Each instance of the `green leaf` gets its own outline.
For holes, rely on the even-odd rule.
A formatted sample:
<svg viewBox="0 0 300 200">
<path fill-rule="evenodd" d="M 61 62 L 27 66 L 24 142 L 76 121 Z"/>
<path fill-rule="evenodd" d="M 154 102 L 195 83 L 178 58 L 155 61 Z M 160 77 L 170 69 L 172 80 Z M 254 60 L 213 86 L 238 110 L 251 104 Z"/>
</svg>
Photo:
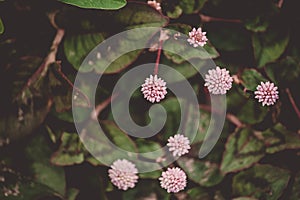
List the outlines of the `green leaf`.
<svg viewBox="0 0 300 200">
<path fill-rule="evenodd" d="M 67 36 L 64 41 L 64 51 L 66 56 L 68 60 L 73 66 L 74 68 L 78 70 L 82 63 L 84 59 L 88 54 L 96 45 L 101 43 L 104 39 L 104 37 L 102 33 L 92 33 L 90 34 L 86 34 L 70 36 Z M 91 69 L 87 69 L 88 72 Z"/>
<path fill-rule="evenodd" d="M 268 108 L 261 105 L 257 100 L 253 98 L 249 98 L 247 102 L 240 108 L 237 114 L 237 116 L 242 122 L 251 124 L 255 124 L 259 123 L 263 121 L 268 112 Z"/>
<path fill-rule="evenodd" d="M 276 61 L 283 53 L 285 50 L 288 44 L 289 40 L 289 34 L 288 32 L 284 30 L 285 32 L 280 31 L 270 28 L 264 33 L 257 33 L 253 34 L 252 39 L 252 44 L 254 51 L 254 56 L 256 60 L 257 64 L 258 67 L 262 67 L 266 65 L 268 63 Z"/>
<path fill-rule="evenodd" d="M 64 169 L 57 166 L 52 165 L 50 162 L 51 150 L 48 143 L 47 144 L 46 138 L 42 135 L 37 135 L 28 145 L 25 150 L 27 159 L 31 161 L 31 163 L 30 167 L 37 182 L 44 184 L 63 195 L 65 194 L 65 189 L 66 185 Z"/>
<path fill-rule="evenodd" d="M 115 19 L 119 26 L 124 26 L 128 28 L 147 27 L 160 27 L 165 26 L 168 22 L 168 18 L 162 15 L 162 14 L 146 4 L 134 2 L 129 2 L 125 7 L 120 10 L 113 13 L 114 15 L 114 21 Z M 136 35 L 134 36 L 138 37 L 140 36 Z"/>
<path fill-rule="evenodd" d="M 219 54 L 213 46 L 209 43 L 208 43 L 203 47 L 205 51 L 200 47 L 197 49 L 187 43 L 189 42 L 183 42 L 187 38 L 181 39 L 177 39 L 177 40 L 172 37 L 170 37 L 164 44 L 164 50 L 163 52 L 166 57 L 171 60 L 175 63 L 180 64 L 186 61 L 194 58 L 207 59 L 211 59 L 215 58 L 219 56 Z"/>
<path fill-rule="evenodd" d="M 248 46 L 250 45 L 249 41 L 250 37 L 250 35 L 246 30 L 245 32 L 244 28 L 239 25 L 226 23 L 220 24 L 222 23 L 213 23 L 211 24 L 207 24 L 205 27 L 204 31 L 206 31 L 208 40 L 213 44 L 216 49 L 226 51 L 238 51 L 243 50 Z"/>
<path fill-rule="evenodd" d="M 300 197 L 300 189 L 299 191 L 300 185 L 300 172 L 298 172 L 295 177 L 293 184 L 291 194 L 290 192 L 291 196 L 288 198 L 291 200 L 298 200 Z"/>
<path fill-rule="evenodd" d="M 39 183 L 24 177 L 20 175 L 20 174 L 13 171 L 0 171 L 0 177 L 3 177 L 6 181 L 0 185 L 0 199 L 3 200 L 18 200 L 45 199 L 49 199 L 62 200 L 63 198 L 62 196 L 58 194 L 46 185 Z M 7 168 L 2 168 L 5 169 L 9 169 Z M 12 194 L 9 193 L 12 192 Z"/>
<path fill-rule="evenodd" d="M 200 72 L 196 71 L 205 66 L 205 62 L 204 62 L 200 60 L 201 59 L 197 60 L 199 64 L 196 66 L 194 66 L 190 63 L 187 61 L 180 64 L 175 63 L 163 56 L 161 59 L 160 63 L 171 67 L 182 75 L 184 76 L 178 76 L 173 73 L 165 73 L 164 76 L 164 80 L 167 81 L 168 84 L 185 80 L 192 77 Z M 196 67 L 196 69 L 194 68 Z"/>
<path fill-rule="evenodd" d="M 278 61 L 280 62 L 272 63 L 268 64 L 265 68 L 267 74 L 271 79 L 273 82 L 284 87 L 288 86 L 295 81 L 299 80 L 300 74 L 300 63 L 297 59 L 293 57 L 288 56 Z"/>
<path fill-rule="evenodd" d="M 190 1 L 192 0 L 181 0 L 179 3 L 179 5 L 185 14 L 192 14 L 194 11 L 195 2 L 194 0 Z"/>
<path fill-rule="evenodd" d="M 101 9 L 109 9 L 107 10 L 118 9 L 124 7 L 126 4 L 126 0 L 109 0 L 111 1 L 103 0 L 82 0 L 84 1 L 78 0 L 58 0 L 64 3 L 76 6 L 83 8 Z"/>
<path fill-rule="evenodd" d="M 183 12 L 180 6 L 175 6 L 173 10 L 172 11 L 168 11 L 166 12 L 168 17 L 174 19 L 175 19 L 181 16 L 182 12 Z"/>
<path fill-rule="evenodd" d="M 249 30 L 255 32 L 262 32 L 266 31 L 269 25 L 269 23 L 268 19 L 264 19 L 264 16 L 257 16 L 252 19 L 247 19 L 245 22 L 245 27 Z"/>
<path fill-rule="evenodd" d="M 156 151 L 162 148 L 160 144 L 156 142 L 153 141 L 140 138 L 136 140 L 136 143 L 139 153 L 144 153 Z M 162 172 L 160 171 L 162 170 L 151 171 L 153 172 L 140 173 L 139 176 L 140 178 L 147 179 L 155 179 L 159 178 Z M 157 155 L 142 157 L 144 158 L 154 160 L 162 156 L 162 152 L 158 152 Z"/>
<path fill-rule="evenodd" d="M 218 165 L 209 161 L 200 161 L 197 159 L 182 157 L 177 160 L 178 165 L 186 172 L 189 179 L 194 181 L 202 186 L 209 187 L 213 186 L 221 182 L 223 178 L 223 176 L 220 171 Z"/>
<path fill-rule="evenodd" d="M 51 160 L 52 163 L 59 166 L 66 166 L 83 163 L 84 159 L 84 153 L 80 139 L 77 133 L 70 133 L 64 132 L 61 137 L 61 144 L 58 150 L 52 155 Z"/>
<path fill-rule="evenodd" d="M 86 125 L 84 130 L 80 134 L 82 135 L 81 140 L 83 140 L 86 148 L 100 163 L 102 159 L 105 162 L 102 164 L 110 164 L 118 159 L 137 160 L 137 157 L 129 152 L 137 152 L 137 148 L 135 144 L 127 134 L 117 127 L 117 125 L 110 121 L 101 121 L 100 124 L 102 130 L 99 130 L 99 126 L 98 122 L 92 121 Z M 125 151 L 118 150 L 117 152 L 117 147 Z M 97 164 L 96 162 L 92 161 L 92 163 Z"/>
<path fill-rule="evenodd" d="M 275 200 L 279 199 L 283 191 L 286 187 L 290 178 L 290 173 L 286 170 L 271 166 L 272 165 L 257 165 L 253 167 L 234 176 L 233 180 L 232 191 L 234 196 L 246 196 L 253 197 L 258 199 Z"/>
<path fill-rule="evenodd" d="M 226 144 L 225 151 L 223 155 L 223 159 L 221 165 L 221 171 L 225 174 L 231 172 L 235 172 L 249 167 L 259 161 L 264 155 L 264 144 L 253 135 L 253 131 L 249 129 L 245 128 L 245 129 L 238 130 L 231 135 L 229 137 Z"/>
<path fill-rule="evenodd" d="M 169 200 L 170 198 L 170 194 L 160 187 L 157 180 L 140 180 L 138 184 L 132 189 L 122 192 L 122 199 L 130 200 L 137 199 L 150 199 Z"/>
<path fill-rule="evenodd" d="M 265 82 L 266 80 L 257 70 L 253 69 L 245 69 L 242 73 L 241 78 L 243 81 L 242 83 L 246 89 L 251 91 L 255 91 L 257 86 L 262 82 Z"/>
<path fill-rule="evenodd" d="M 209 200 L 212 198 L 209 195 L 203 188 L 199 187 L 194 187 L 196 188 L 189 189 L 187 192 L 188 197 L 185 199 L 190 200 Z"/>
<path fill-rule="evenodd" d="M 0 33 L 1 35 L 4 31 L 4 27 L 1 17 L 0 19 Z"/>
<path fill-rule="evenodd" d="M 79 194 L 79 190 L 75 188 L 72 188 L 68 189 L 66 194 L 67 200 L 76 200 L 76 198 L 78 195 Z"/>
<path fill-rule="evenodd" d="M 265 131 L 256 133 L 258 134 L 258 138 L 262 140 L 265 144 L 266 148 L 266 152 L 271 154 L 287 149 L 299 149 L 300 147 L 300 138 L 299 134 L 287 130 L 282 124 L 278 123 L 274 126 L 275 127 L 270 128 Z"/>
</svg>

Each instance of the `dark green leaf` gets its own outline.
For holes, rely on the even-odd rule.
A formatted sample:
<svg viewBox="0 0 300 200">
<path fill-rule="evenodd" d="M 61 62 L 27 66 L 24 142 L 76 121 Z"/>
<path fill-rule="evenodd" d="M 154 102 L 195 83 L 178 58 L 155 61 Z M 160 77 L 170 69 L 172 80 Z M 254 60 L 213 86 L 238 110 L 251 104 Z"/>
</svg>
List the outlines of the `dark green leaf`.
<svg viewBox="0 0 300 200">
<path fill-rule="evenodd" d="M 167 16 L 170 18 L 175 19 L 179 17 L 182 13 L 182 10 L 180 6 L 176 6 L 175 5 L 174 10 L 170 11 L 167 11 Z"/>
<path fill-rule="evenodd" d="M 287 185 L 289 180 L 290 176 L 289 172 L 283 169 L 282 169 L 268 165 L 257 165 L 253 167 L 234 176 L 233 181 L 233 196 L 246 196 L 253 197 L 258 199 L 275 200 L 279 199 L 283 191 Z"/>
<path fill-rule="evenodd" d="M 111 1 L 103 0 L 91 0 L 87 1 L 75 0 L 58 0 L 64 3 L 76 6 L 83 8 L 101 9 L 109 9 L 109 10 L 122 8 L 123 7 L 126 5 L 126 0 L 109 0 Z"/>
<path fill-rule="evenodd" d="M 99 33 L 94 33 L 92 34 L 87 34 L 71 36 L 67 36 L 65 40 L 64 41 L 64 51 L 68 60 L 74 67 L 74 68 L 78 70 L 82 63 L 84 59 L 93 48 L 98 44 L 104 40 L 104 38 L 103 34 Z M 92 67 L 88 68 L 80 69 L 83 70 L 90 71 Z"/>
<path fill-rule="evenodd" d="M 122 199 L 130 200 L 137 199 L 150 199 L 169 200 L 170 198 L 170 194 L 168 193 L 163 189 L 159 186 L 159 182 L 156 180 L 140 180 L 138 184 L 137 184 L 135 188 L 128 190 L 122 193 Z"/>
<path fill-rule="evenodd" d="M 37 182 L 44 184 L 63 195 L 65 194 L 66 181 L 65 180 L 65 174 L 63 168 L 58 167 L 53 165 L 50 163 L 51 149 L 50 149 L 44 136 L 42 135 L 37 135 L 26 148 L 25 150 L 27 157 L 27 159 L 31 160 L 31 164 L 30 166 L 33 172 L 33 174 Z"/>
<path fill-rule="evenodd" d="M 245 129 L 238 130 L 231 135 L 228 139 L 226 145 L 226 149 L 223 155 L 223 158 L 221 166 L 221 171 L 225 174 L 231 172 L 235 172 L 249 167 L 260 160 L 264 155 L 264 144 L 253 135 L 253 131 L 245 128 Z"/>
<path fill-rule="evenodd" d="M 267 153 L 274 153 L 287 149 L 296 149 L 300 148 L 300 138 L 299 134 L 289 131 L 281 124 L 279 123 L 273 127 L 266 130 L 261 133 L 258 133 L 258 138 L 260 138 L 265 144 Z"/>
<path fill-rule="evenodd" d="M 288 198 L 291 200 L 296 200 L 300 199 L 300 189 L 299 191 L 300 185 L 300 172 L 298 172 L 295 177 L 294 182 L 293 184 L 291 194 L 290 192 L 291 196 Z"/>
<path fill-rule="evenodd" d="M 186 172 L 189 179 L 194 181 L 202 186 L 209 187 L 213 186 L 221 182 L 223 178 L 223 176 L 220 171 L 218 165 L 209 161 L 201 161 L 197 159 L 182 157 L 177 160 L 177 162 L 182 169 Z"/>
<path fill-rule="evenodd" d="M 297 59 L 293 57 L 287 56 L 279 61 L 279 62 L 269 64 L 265 67 L 267 75 L 269 76 L 274 83 L 284 86 L 288 85 L 293 82 L 299 79 L 300 75 L 300 63 Z"/>
<path fill-rule="evenodd" d="M 245 27 L 249 30 L 253 31 L 254 32 L 263 32 L 267 30 L 265 29 L 267 29 L 269 25 L 269 21 L 265 19 L 263 19 L 263 16 L 256 16 L 255 18 L 251 19 L 245 21 Z"/>
<path fill-rule="evenodd" d="M 104 162 L 103 164 L 110 164 L 116 160 L 121 159 L 135 160 L 138 158 L 134 155 L 129 152 L 137 152 L 137 148 L 135 144 L 128 135 L 116 126 L 117 125 L 110 121 L 101 121 L 100 123 L 102 130 L 99 130 L 99 126 L 98 121 L 91 121 L 80 134 L 82 135 L 80 139 L 84 141 L 85 148 L 101 163 Z M 99 163 L 95 162 L 95 160 L 89 158 L 89 162 L 97 166 Z"/>
<path fill-rule="evenodd" d="M 286 30 L 285 32 L 279 31 L 270 28 L 264 33 L 259 33 L 253 34 L 252 39 L 252 45 L 254 50 L 254 54 L 258 67 L 262 67 L 264 66 L 268 63 L 275 61 L 280 57 L 285 50 L 288 44 L 289 40 L 289 34 Z"/>
<path fill-rule="evenodd" d="M 203 48 L 199 47 L 198 49 L 190 45 L 185 41 L 186 39 L 184 36 L 183 39 L 177 39 L 177 40 L 172 37 L 171 38 L 167 40 L 164 44 L 164 55 L 175 63 L 180 64 L 188 60 L 195 58 L 207 59 L 211 59 L 215 58 L 219 56 L 219 54 L 213 46 L 209 43 L 206 44 Z M 204 48 L 205 50 L 202 49 Z"/>
<path fill-rule="evenodd" d="M 136 3 L 132 2 L 127 4 L 124 8 L 115 13 L 114 18 L 121 25 L 132 28 L 143 27 L 158 27 L 165 26 L 168 22 L 168 18 L 167 18 L 160 13 L 155 10 L 147 5 L 135 2 Z M 137 34 L 136 37 L 140 37 Z"/>
<path fill-rule="evenodd" d="M 1 17 L 0 19 L 0 33 L 1 35 L 4 31 L 4 27 Z"/>
<path fill-rule="evenodd" d="M 237 117 L 243 122 L 251 124 L 255 124 L 263 121 L 268 112 L 268 108 L 261 105 L 257 100 L 253 98 L 249 98 L 247 102 L 240 108 L 237 114 Z"/>
<path fill-rule="evenodd" d="M 205 189 L 198 187 L 194 187 L 196 188 L 189 189 L 187 192 L 188 197 L 185 199 L 190 200 L 210 200 L 211 198 L 208 193 L 207 193 Z"/>
<path fill-rule="evenodd" d="M 61 144 L 58 150 L 53 154 L 51 158 L 51 162 L 56 165 L 63 166 L 78 164 L 82 163 L 84 160 L 84 154 L 81 142 L 79 137 L 78 134 L 74 133 L 70 133 L 64 132 L 61 137 Z"/>
<path fill-rule="evenodd" d="M 238 51 L 243 50 L 248 46 L 251 44 L 247 41 L 249 41 L 250 37 L 249 33 L 239 26 L 234 24 L 223 24 L 218 23 L 214 24 L 208 24 L 204 30 L 205 31 L 207 32 L 207 37 L 208 39 L 216 49 L 226 51 Z"/>
<path fill-rule="evenodd" d="M 242 74 L 241 77 L 242 81 L 243 81 L 242 83 L 246 89 L 251 91 L 255 91 L 257 86 L 262 82 L 265 82 L 266 80 L 257 70 L 253 69 L 245 69 Z"/>
</svg>

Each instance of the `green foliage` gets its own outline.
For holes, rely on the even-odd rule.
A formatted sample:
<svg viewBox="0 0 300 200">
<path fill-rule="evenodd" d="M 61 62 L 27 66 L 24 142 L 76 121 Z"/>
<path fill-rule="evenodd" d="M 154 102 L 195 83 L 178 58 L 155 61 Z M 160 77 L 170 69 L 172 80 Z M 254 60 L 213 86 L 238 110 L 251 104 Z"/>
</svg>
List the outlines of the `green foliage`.
<svg viewBox="0 0 300 200">
<path fill-rule="evenodd" d="M 4 31 L 4 27 L 1 17 L 0 19 L 0 33 L 1 35 Z"/>
<path fill-rule="evenodd" d="M 244 129 L 235 131 L 232 135 L 229 136 L 226 145 L 226 149 L 223 155 L 223 158 L 221 166 L 221 171 L 226 174 L 226 173 L 239 171 L 248 167 L 258 162 L 264 155 L 264 144 L 260 141 L 253 135 L 253 131 L 246 128 Z"/>
<path fill-rule="evenodd" d="M 163 199 L 210 200 L 214 199 L 253 200 L 300 199 L 300 160 L 299 111 L 300 59 L 299 20 L 297 6 L 291 1 L 284 1 L 281 7 L 278 1 L 200 0 L 161 0 L 161 12 L 148 5 L 146 0 L 133 1 L 117 0 L 84 0 L 4 1 L 0 2 L 1 15 L 0 20 L 0 88 L 1 92 L 0 105 L 0 200 L 62 199 L 67 200 L 92 199 Z M 168 33 L 169 39 L 163 42 L 159 63 L 170 67 L 183 76 L 159 72 L 169 86 L 177 86 L 188 80 L 200 103 L 196 107 L 182 98 L 177 98 L 170 89 L 165 99 L 159 103 L 167 112 L 167 119 L 160 132 L 149 138 L 139 138 L 130 136 L 114 122 L 109 101 L 115 84 L 125 73 L 141 64 L 155 63 L 160 31 L 162 27 L 173 30 Z M 211 64 L 210 59 L 222 68 L 227 68 L 235 79 L 232 88 L 226 95 L 227 117 L 220 138 L 207 157 L 199 159 L 198 154 L 210 127 L 216 126 L 216 119 L 211 119 L 210 98 L 202 76 L 197 72 L 206 73 Z M 139 180 L 135 187 L 122 192 L 112 184 L 108 175 L 108 166 L 98 157 L 110 162 L 127 157 L 131 161 L 150 161 L 158 170 L 139 174 Z M 161 148 L 166 146 L 169 137 L 178 133 L 184 133 L 189 137 L 197 131 L 189 152 L 168 166 L 162 167 L 169 158 Z M 160 187 L 159 178 L 166 167 L 180 167 L 188 175 L 187 187 L 178 194 L 170 194 Z M 139 125 L 144 126 L 151 123 L 148 112 L 152 105 L 144 99 L 138 87 L 130 99 L 130 116 L 121 116 L 131 118 Z M 257 85 L 270 80 L 278 87 L 279 99 L 274 106 L 263 106 L 254 98 Z M 194 48 L 187 42 L 188 34 L 192 29 L 199 27 L 207 33 L 208 43 L 202 48 Z M 72 85 L 79 70 L 83 75 L 93 77 L 103 75 L 98 84 L 92 79 L 80 80 L 81 91 Z M 114 40 L 114 45 L 106 44 L 109 38 L 124 31 L 145 28 L 150 28 Z M 74 123 L 74 119 L 87 126 L 78 134 Z M 158 121 L 164 120 L 159 111 L 151 116 Z M 97 84 L 97 96 L 93 98 L 91 84 Z M 94 100 L 98 116 L 88 108 Z M 88 54 L 101 43 L 103 47 L 102 51 Z M 122 101 L 122 93 L 112 97 L 113 101 Z M 149 46 L 152 48 L 139 48 L 124 54 L 125 49 Z M 200 110 L 200 120 L 195 122 L 194 117 Z M 117 146 L 125 152 L 115 152 L 113 145 Z M 135 155 L 155 151 L 155 155 Z M 80 107 L 72 112 L 72 104 Z M 147 168 L 146 163 L 138 169 Z M 99 123 L 102 129 L 99 133 Z"/>
<path fill-rule="evenodd" d="M 278 199 L 286 186 L 289 180 L 290 176 L 289 172 L 283 169 L 281 169 L 268 165 L 257 165 L 252 168 L 238 174 L 234 177 L 233 182 L 233 196 L 237 196 L 241 195 L 250 196 L 260 199 L 274 200 Z"/>
<path fill-rule="evenodd" d="M 126 0 L 112 0 L 108 1 L 104 0 L 91 0 L 87 1 L 73 0 L 58 0 L 64 3 L 76 6 L 83 8 L 103 9 L 113 10 L 115 9 L 119 9 L 126 5 Z"/>
</svg>

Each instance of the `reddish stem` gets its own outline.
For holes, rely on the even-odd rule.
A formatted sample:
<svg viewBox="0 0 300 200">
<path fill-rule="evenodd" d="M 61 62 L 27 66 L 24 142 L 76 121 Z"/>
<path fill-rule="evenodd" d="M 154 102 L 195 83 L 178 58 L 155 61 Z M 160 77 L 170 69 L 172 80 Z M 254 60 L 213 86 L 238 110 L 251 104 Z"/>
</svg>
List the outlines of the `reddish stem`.
<svg viewBox="0 0 300 200">
<path fill-rule="evenodd" d="M 296 104 L 290 91 L 289 88 L 285 88 L 287 89 L 285 90 L 292 105 L 292 106 L 296 113 L 299 119 L 300 119 L 300 112 Z"/>
<path fill-rule="evenodd" d="M 220 18 L 208 16 L 201 14 L 200 15 L 201 21 L 204 22 L 222 22 L 237 23 L 241 23 L 241 20 L 237 19 L 230 19 Z"/>
<path fill-rule="evenodd" d="M 162 45 L 163 41 L 161 40 L 160 39 L 159 43 L 157 56 L 154 70 L 154 75 L 157 75 L 158 73 L 158 68 L 160 60 L 161 52 Z"/>
</svg>

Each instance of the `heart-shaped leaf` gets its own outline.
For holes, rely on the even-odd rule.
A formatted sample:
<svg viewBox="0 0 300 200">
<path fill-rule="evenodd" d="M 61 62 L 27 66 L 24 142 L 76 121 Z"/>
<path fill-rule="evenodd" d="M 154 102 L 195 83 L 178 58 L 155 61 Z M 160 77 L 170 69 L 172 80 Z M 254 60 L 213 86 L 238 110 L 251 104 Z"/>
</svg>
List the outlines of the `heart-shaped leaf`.
<svg viewBox="0 0 300 200">
<path fill-rule="evenodd" d="M 290 173 L 286 170 L 271 166 L 272 165 L 257 165 L 253 167 L 234 176 L 232 188 L 233 188 L 233 196 L 248 196 L 253 197 L 259 199 L 273 200 L 277 200 L 281 195 L 283 191 L 286 187 L 290 178 Z"/>
<path fill-rule="evenodd" d="M 189 179 L 194 181 L 202 186 L 209 187 L 213 186 L 221 182 L 223 178 L 223 176 L 220 171 L 218 165 L 209 161 L 200 161 L 197 159 L 182 157 L 177 160 L 177 162 L 182 169 L 186 172 Z"/>
<path fill-rule="evenodd" d="M 264 155 L 264 144 L 254 136 L 253 131 L 249 129 L 245 128 L 245 129 L 238 130 L 231 135 L 230 136 L 227 141 L 224 154 L 223 155 L 223 159 L 221 165 L 221 171 L 225 174 L 231 172 L 235 172 L 249 167 L 259 161 Z"/>
<path fill-rule="evenodd" d="M 126 0 L 109 0 L 111 1 L 103 0 L 91 0 L 87 1 L 75 0 L 58 0 L 64 3 L 76 6 L 83 8 L 101 9 L 106 9 L 110 10 L 117 9 L 124 7 L 126 4 Z"/>
</svg>

